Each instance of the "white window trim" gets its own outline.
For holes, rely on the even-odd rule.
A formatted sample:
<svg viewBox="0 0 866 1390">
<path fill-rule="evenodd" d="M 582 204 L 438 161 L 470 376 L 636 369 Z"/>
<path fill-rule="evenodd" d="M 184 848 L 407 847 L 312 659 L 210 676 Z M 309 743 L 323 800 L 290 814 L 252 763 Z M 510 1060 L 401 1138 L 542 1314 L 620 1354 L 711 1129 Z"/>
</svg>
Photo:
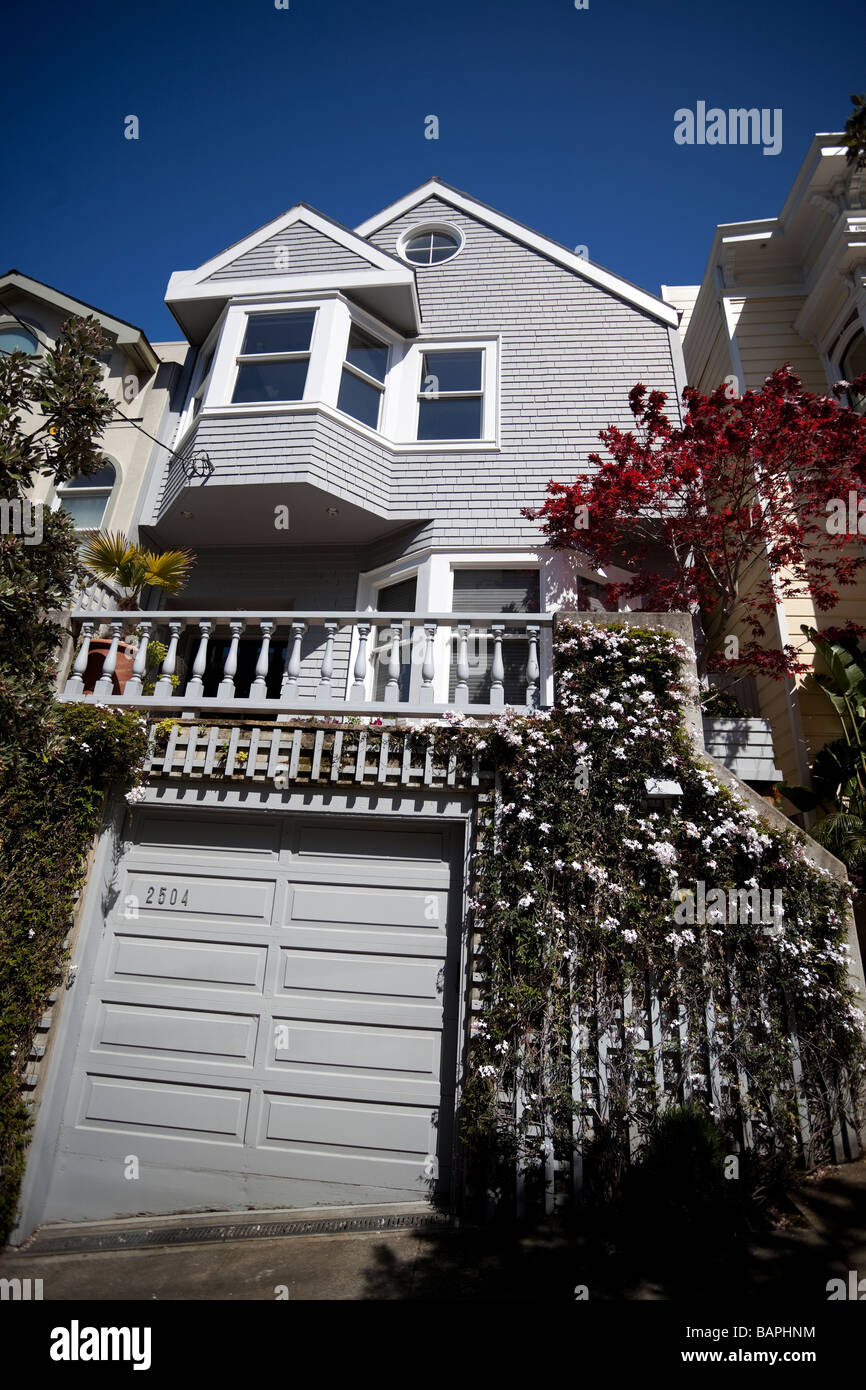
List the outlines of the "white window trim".
<svg viewBox="0 0 866 1390">
<path fill-rule="evenodd" d="M 406 230 L 399 238 L 396 246 L 397 256 L 413 269 L 432 271 L 456 259 L 462 251 L 466 240 L 465 236 L 460 228 L 444 221 L 433 221 L 422 223 Z M 444 260 L 428 264 L 411 260 L 406 254 L 406 248 L 409 242 L 419 236 L 436 233 L 454 237 L 457 242 L 457 249 Z"/>
<path fill-rule="evenodd" d="M 400 387 L 395 394 L 398 413 L 396 420 L 392 415 L 392 428 L 389 432 L 401 451 L 422 452 L 488 450 L 499 447 L 499 364 L 501 356 L 501 335 L 487 337 L 457 338 L 425 338 L 408 345 L 399 363 L 394 364 Z M 422 384 L 423 356 L 428 352 L 482 350 L 482 384 L 483 402 L 482 435 L 480 439 L 419 441 L 417 437 L 419 410 L 419 395 Z"/>
</svg>

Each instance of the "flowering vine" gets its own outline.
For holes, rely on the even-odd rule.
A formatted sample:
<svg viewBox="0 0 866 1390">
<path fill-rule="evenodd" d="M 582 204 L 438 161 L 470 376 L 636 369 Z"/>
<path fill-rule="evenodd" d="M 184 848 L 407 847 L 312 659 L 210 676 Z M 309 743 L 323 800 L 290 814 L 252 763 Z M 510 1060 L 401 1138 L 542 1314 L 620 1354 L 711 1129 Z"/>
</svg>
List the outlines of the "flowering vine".
<svg viewBox="0 0 866 1390">
<path fill-rule="evenodd" d="M 576 1146 L 586 1150 L 603 1135 L 626 1157 L 666 1103 L 688 1101 L 706 1110 L 735 1144 L 760 1149 L 808 1144 L 812 1162 L 825 1154 L 840 1108 L 853 1114 L 863 1069 L 863 1019 L 848 981 L 847 886 L 809 861 L 802 832 L 774 828 L 743 798 L 722 785 L 695 751 L 685 728 L 684 646 L 668 632 L 567 621 L 559 626 L 555 642 L 558 704 L 551 711 L 506 712 L 491 725 L 454 714 L 430 730 L 440 747 L 466 754 L 482 751 L 499 773 L 499 793 L 484 820 L 474 862 L 471 922 L 477 938 L 485 1006 L 474 1022 L 464 1086 L 462 1128 L 472 1154 L 490 1165 L 568 1156 Z M 732 914 L 709 904 L 721 901 L 742 908 Z M 775 904 L 770 922 L 754 905 Z M 659 787 L 672 793 L 666 801 L 650 795 Z"/>
</svg>

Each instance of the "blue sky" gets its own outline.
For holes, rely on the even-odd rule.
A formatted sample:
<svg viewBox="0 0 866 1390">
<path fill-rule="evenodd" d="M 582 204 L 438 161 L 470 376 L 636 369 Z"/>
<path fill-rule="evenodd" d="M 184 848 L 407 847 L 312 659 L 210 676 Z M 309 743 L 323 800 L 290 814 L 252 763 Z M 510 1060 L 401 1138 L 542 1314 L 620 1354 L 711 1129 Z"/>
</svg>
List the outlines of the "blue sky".
<svg viewBox="0 0 866 1390">
<path fill-rule="evenodd" d="M 689 283 L 701 278 L 716 223 L 777 213 L 815 131 L 841 129 L 850 109 L 849 95 L 866 87 L 861 33 L 851 4 L 732 0 L 717 5 L 594 0 L 580 12 L 571 0 L 364 0 L 290 0 L 289 10 L 277 10 L 272 0 L 153 0 L 145 7 L 100 0 L 82 7 L 49 1 L 7 13 L 1 99 L 5 214 L 0 231 L 0 271 L 13 266 L 143 328 L 153 341 L 180 336 L 162 300 L 170 272 L 194 267 L 301 200 L 352 226 L 434 174 L 567 245 L 585 244 L 594 260 L 655 293 L 661 283 Z M 765 156 L 759 146 L 681 146 L 674 143 L 674 110 L 706 106 L 783 109 L 781 153 Z M 124 117 L 139 117 L 139 140 L 124 139 Z M 425 140 L 425 116 L 439 118 L 439 140 Z"/>
</svg>

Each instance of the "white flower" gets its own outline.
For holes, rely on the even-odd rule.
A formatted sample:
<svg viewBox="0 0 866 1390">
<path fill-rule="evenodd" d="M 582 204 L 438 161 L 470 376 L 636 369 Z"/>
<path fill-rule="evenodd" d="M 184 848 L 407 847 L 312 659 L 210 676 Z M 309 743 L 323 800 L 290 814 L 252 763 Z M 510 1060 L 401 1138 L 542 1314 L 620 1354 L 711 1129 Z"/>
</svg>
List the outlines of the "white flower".
<svg viewBox="0 0 866 1390">
<path fill-rule="evenodd" d="M 145 799 L 146 794 L 146 790 L 143 786 L 139 786 L 133 788 L 125 794 L 125 798 L 129 804 L 135 804 Z"/>
<path fill-rule="evenodd" d="M 623 930 L 622 935 L 625 940 L 630 943 L 634 943 L 637 939 L 637 932 L 633 929 L 627 928 Z"/>
<path fill-rule="evenodd" d="M 530 894 L 525 894 L 518 902 L 518 906 L 522 908 L 528 908 L 535 900 L 534 895 Z"/>
<path fill-rule="evenodd" d="M 526 821 L 534 819 L 532 812 L 525 808 L 519 811 L 517 817 L 518 821 Z"/>
</svg>

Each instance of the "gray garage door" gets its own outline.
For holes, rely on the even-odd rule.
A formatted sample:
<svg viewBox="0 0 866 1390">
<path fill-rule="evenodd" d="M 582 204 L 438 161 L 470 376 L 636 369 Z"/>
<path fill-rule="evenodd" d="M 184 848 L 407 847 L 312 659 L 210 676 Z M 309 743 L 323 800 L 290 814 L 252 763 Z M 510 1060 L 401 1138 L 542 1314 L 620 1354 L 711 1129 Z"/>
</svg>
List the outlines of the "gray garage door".
<svg viewBox="0 0 866 1390">
<path fill-rule="evenodd" d="M 43 1220 L 68 1220 L 183 1211 L 416 1201 L 448 1193 L 454 1095 L 459 931 L 446 929 L 460 909 L 449 829 L 342 814 L 326 818 L 219 814 L 191 809 L 180 814 L 140 809 L 135 812 L 133 839 L 119 866 L 113 903 L 89 904 L 89 930 L 103 931 L 92 979 L 74 985 L 89 992 L 76 1054 Z"/>
</svg>

